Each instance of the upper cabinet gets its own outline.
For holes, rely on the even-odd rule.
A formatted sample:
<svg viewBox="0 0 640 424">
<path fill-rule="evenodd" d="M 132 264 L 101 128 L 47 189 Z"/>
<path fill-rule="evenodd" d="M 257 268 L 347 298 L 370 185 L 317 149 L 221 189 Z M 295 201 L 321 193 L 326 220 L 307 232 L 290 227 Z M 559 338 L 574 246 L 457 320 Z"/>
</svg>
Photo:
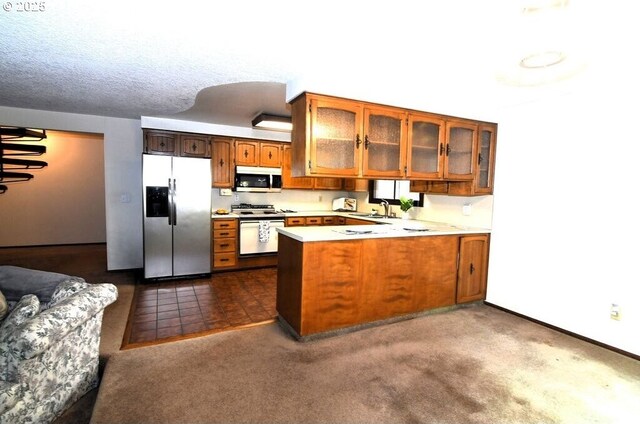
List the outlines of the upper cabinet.
<svg viewBox="0 0 640 424">
<path fill-rule="evenodd" d="M 407 160 L 407 177 L 412 178 L 438 179 L 443 177 L 444 173 L 445 133 L 445 120 L 428 114 L 412 113 L 408 116 L 408 135 L 410 148 L 408 149 Z"/>
<path fill-rule="evenodd" d="M 422 187 L 431 187 L 441 193 L 467 195 L 492 193 L 496 125 L 465 119 L 309 93 L 303 93 L 291 102 L 293 127 L 291 161 L 292 175 L 376 179 L 405 179 L 440 182 L 434 185 L 421 184 Z M 450 185 L 454 187 L 455 193 L 449 192 Z"/>
<path fill-rule="evenodd" d="M 210 137 L 205 135 L 181 134 L 179 138 L 180 140 L 180 156 L 199 157 L 204 157 L 208 158 L 211 157 L 211 144 Z"/>
<path fill-rule="evenodd" d="M 204 135 L 183 133 L 148 129 L 143 129 L 143 137 L 144 141 L 143 152 L 149 154 L 211 158 L 211 145 L 210 136 Z"/>
<path fill-rule="evenodd" d="M 289 145 L 284 145 L 282 151 L 282 177 L 283 189 L 312 189 L 335 190 L 343 190 L 343 181 L 341 178 L 313 177 L 291 177 L 291 149 Z"/>
<path fill-rule="evenodd" d="M 294 175 L 317 175 L 355 177 L 379 177 L 402 178 L 404 152 L 406 142 L 405 113 L 393 108 L 375 107 L 365 107 L 363 103 L 308 94 L 298 98 L 292 108 L 305 115 L 307 119 L 293 118 L 292 145 L 296 145 L 305 151 L 303 162 L 308 170 L 302 169 L 300 162 L 294 171 Z M 293 154 L 296 159 L 303 156 Z M 303 123 L 304 127 L 295 123 Z"/>
<path fill-rule="evenodd" d="M 474 177 L 475 165 L 474 158 L 476 157 L 477 145 L 477 123 L 469 121 L 456 121 L 446 121 L 446 138 L 444 152 L 444 179 L 455 180 L 472 180 Z"/>
<path fill-rule="evenodd" d="M 362 146 L 362 176 L 380 178 L 403 178 L 405 174 L 406 148 L 407 139 L 406 128 L 406 112 L 393 108 L 369 107 L 364 107 L 364 125 L 363 130 L 364 138 Z"/>
<path fill-rule="evenodd" d="M 212 170 L 212 186 L 219 188 L 232 188 L 234 183 L 233 178 L 233 167 L 234 145 L 233 139 L 222 137 L 212 137 L 212 160 L 211 164 Z"/>
<path fill-rule="evenodd" d="M 143 130 L 144 146 L 143 151 L 148 154 L 171 155 L 169 156 L 177 155 L 179 134 L 173 132 L 165 131 L 147 130 Z"/>
<path fill-rule="evenodd" d="M 497 125 L 493 124 L 480 124 L 478 131 L 478 154 L 476 175 L 474 189 L 476 194 L 489 194 L 493 192 L 493 186 L 495 162 L 495 158 L 497 139 Z"/>
<path fill-rule="evenodd" d="M 307 129 L 294 127 L 292 131 L 292 144 L 294 136 L 303 138 L 299 141 L 305 145 L 308 137 L 309 172 L 306 174 L 356 176 L 360 174 L 361 147 L 363 143 L 362 126 L 362 108 L 360 104 L 353 102 L 320 98 L 313 96 L 305 100 L 305 98 L 300 99 L 301 103 L 308 104 L 310 121 Z"/>
<path fill-rule="evenodd" d="M 267 142 L 252 140 L 244 140 L 236 139 L 235 157 L 236 165 L 249 166 L 280 167 L 282 164 L 282 150 L 281 143 L 271 142 Z"/>
</svg>

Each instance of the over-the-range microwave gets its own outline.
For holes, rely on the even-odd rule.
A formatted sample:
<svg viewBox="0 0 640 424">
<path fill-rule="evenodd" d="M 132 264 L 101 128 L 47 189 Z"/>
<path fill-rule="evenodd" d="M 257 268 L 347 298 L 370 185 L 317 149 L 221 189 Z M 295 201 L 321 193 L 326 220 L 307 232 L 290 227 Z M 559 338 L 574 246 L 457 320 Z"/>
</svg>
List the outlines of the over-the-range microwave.
<svg viewBox="0 0 640 424">
<path fill-rule="evenodd" d="M 238 192 L 281 192 L 282 188 L 282 183 L 281 168 L 263 167 L 236 166 L 234 190 Z"/>
</svg>

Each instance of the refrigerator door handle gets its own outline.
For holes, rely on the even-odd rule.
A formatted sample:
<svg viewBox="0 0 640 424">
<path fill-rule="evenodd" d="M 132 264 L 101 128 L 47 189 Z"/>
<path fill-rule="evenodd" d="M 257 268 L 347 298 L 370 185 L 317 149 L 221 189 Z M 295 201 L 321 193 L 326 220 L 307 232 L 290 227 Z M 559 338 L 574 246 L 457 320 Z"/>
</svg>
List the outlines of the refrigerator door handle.
<svg viewBox="0 0 640 424">
<path fill-rule="evenodd" d="M 177 189 L 176 179 L 173 179 L 173 197 L 174 195 L 173 202 L 173 208 L 172 212 L 173 218 L 173 225 L 176 226 L 177 224 L 177 211 L 175 197 Z"/>
<path fill-rule="evenodd" d="M 172 218 L 174 205 L 173 198 L 171 180 L 169 177 L 168 182 L 168 201 L 169 205 L 168 221 L 168 225 L 173 225 L 173 221 Z"/>
</svg>

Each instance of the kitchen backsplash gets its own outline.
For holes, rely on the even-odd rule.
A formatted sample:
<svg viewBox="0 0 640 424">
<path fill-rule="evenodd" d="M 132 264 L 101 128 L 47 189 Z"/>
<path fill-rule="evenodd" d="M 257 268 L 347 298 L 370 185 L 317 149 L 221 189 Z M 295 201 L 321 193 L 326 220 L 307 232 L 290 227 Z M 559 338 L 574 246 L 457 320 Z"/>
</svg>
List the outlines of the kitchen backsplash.
<svg viewBox="0 0 640 424">
<path fill-rule="evenodd" d="M 229 210 L 232 204 L 242 203 L 263 204 L 273 204 L 276 209 L 286 209 L 296 211 L 330 211 L 332 207 L 332 200 L 338 197 L 353 197 L 357 199 L 357 210 L 363 212 L 369 212 L 374 209 L 383 214 L 383 208 L 378 204 L 368 204 L 368 193 L 364 192 L 331 191 L 311 190 L 297 190 L 285 189 L 279 193 L 237 193 L 233 192 L 231 196 L 220 196 L 220 189 L 212 189 L 212 210 L 223 208 Z M 493 195 L 471 197 L 432 195 L 425 195 L 424 207 L 414 207 L 409 212 L 410 218 L 415 219 L 450 223 L 456 225 L 486 228 L 492 228 Z M 401 212 L 399 206 L 392 205 L 391 210 L 400 216 Z"/>
</svg>

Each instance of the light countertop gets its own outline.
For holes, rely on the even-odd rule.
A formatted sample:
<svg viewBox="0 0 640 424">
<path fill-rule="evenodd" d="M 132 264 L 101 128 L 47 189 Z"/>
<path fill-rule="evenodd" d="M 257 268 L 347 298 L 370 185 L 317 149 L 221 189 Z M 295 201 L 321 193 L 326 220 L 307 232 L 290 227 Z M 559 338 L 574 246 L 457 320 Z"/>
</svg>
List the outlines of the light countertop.
<svg viewBox="0 0 640 424">
<path fill-rule="evenodd" d="M 428 236 L 469 234 L 483 234 L 490 233 L 490 229 L 457 226 L 441 223 L 426 221 L 393 219 L 391 224 L 371 225 L 327 226 L 302 226 L 278 228 L 276 232 L 302 242 L 329 241 L 335 241 L 359 239 Z"/>
</svg>

